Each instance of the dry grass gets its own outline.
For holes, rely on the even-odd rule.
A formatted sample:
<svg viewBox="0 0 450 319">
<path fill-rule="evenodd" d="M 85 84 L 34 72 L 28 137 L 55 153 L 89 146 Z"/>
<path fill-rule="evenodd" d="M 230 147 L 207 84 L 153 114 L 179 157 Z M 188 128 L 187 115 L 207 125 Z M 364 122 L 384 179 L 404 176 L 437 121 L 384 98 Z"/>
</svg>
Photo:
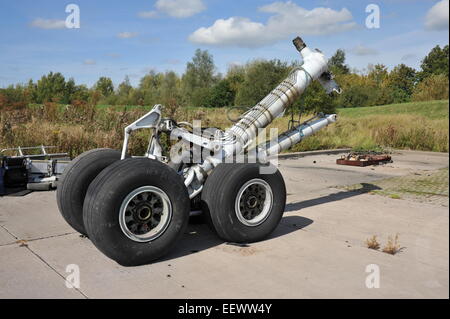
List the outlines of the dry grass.
<svg viewBox="0 0 450 319">
<path fill-rule="evenodd" d="M 398 241 L 399 237 L 398 233 L 395 237 L 389 236 L 388 241 L 386 245 L 383 249 L 382 251 L 385 253 L 393 255 L 395 255 L 401 250 L 401 246 L 400 246 Z"/>
<path fill-rule="evenodd" d="M 377 237 L 375 234 L 374 236 L 366 240 L 366 244 L 367 248 L 375 250 L 379 250 L 380 248 L 380 244 L 377 239 Z"/>
<path fill-rule="evenodd" d="M 327 148 L 340 148 L 347 147 L 364 150 L 370 150 L 380 148 L 391 148 L 430 151 L 443 152 L 448 152 L 449 138 L 449 132 L 448 119 L 435 119 L 431 120 L 419 115 L 395 114 L 397 115 L 373 115 L 361 118 L 352 118 L 340 117 L 337 123 L 328 127 L 302 143 L 294 147 L 293 151 L 315 150 Z"/>
<path fill-rule="evenodd" d="M 383 247 L 382 252 L 393 255 L 395 255 L 400 252 L 402 248 L 401 247 L 399 243 L 399 236 L 398 234 L 394 237 L 390 236 L 389 235 L 387 244 Z M 375 235 L 370 238 L 366 240 L 365 245 L 366 243 L 367 248 L 378 251 L 381 247 L 381 244 L 380 244 L 376 235 Z"/>
<path fill-rule="evenodd" d="M 100 112 L 93 112 L 92 108 L 86 107 L 73 107 L 63 108 L 54 113 L 54 106 L 49 104 L 42 107 L 30 108 L 18 111 L 4 112 L 0 113 L 0 148 L 23 146 L 50 145 L 57 146 L 57 152 L 67 152 L 74 157 L 89 149 L 105 147 L 120 149 L 123 137 L 124 127 L 135 120 L 145 112 L 141 111 L 118 112 L 110 110 L 104 110 Z M 148 138 L 144 132 L 138 132 L 132 141 L 131 146 L 133 151 L 143 153 L 145 149 Z"/>
<path fill-rule="evenodd" d="M 67 151 L 72 157 L 92 148 L 105 147 L 119 149 L 122 143 L 124 127 L 145 113 L 150 109 L 145 107 L 125 108 L 98 108 L 86 103 L 67 107 L 58 106 L 52 103 L 48 103 L 43 106 L 36 106 L 14 111 L 2 111 L 0 115 L 0 148 L 23 146 L 32 146 L 44 144 L 58 146 L 59 151 Z M 380 114 L 376 114 L 376 108 L 364 108 L 371 115 L 363 116 L 365 110 L 345 110 L 339 117 L 339 121 L 292 148 L 291 151 L 301 151 L 350 147 L 356 149 L 369 149 L 392 148 L 448 152 L 449 138 L 448 111 L 448 103 L 443 101 L 434 108 L 442 108 L 441 112 L 444 116 L 430 118 L 418 111 L 427 106 L 414 104 L 413 114 L 402 113 L 390 114 L 385 111 L 390 107 L 380 107 Z M 226 109 L 186 108 L 177 108 L 175 104 L 169 107 L 168 111 L 177 121 L 186 121 L 201 120 L 203 126 L 225 129 L 233 125 L 226 118 Z M 135 154 L 144 154 L 147 142 L 147 132 L 137 132 L 131 142 L 131 151 Z M 278 128 L 281 133 L 288 128 L 289 116 L 275 120 L 269 128 Z M 359 112 L 356 117 L 355 112 Z"/>
</svg>

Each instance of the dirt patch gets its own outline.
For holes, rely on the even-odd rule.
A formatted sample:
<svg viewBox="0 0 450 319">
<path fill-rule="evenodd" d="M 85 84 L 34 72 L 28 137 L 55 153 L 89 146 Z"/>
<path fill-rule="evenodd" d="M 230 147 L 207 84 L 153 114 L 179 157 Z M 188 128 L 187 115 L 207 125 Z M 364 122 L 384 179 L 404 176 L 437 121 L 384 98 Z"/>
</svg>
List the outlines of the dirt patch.
<svg viewBox="0 0 450 319">
<path fill-rule="evenodd" d="M 242 245 L 243 246 L 237 246 L 229 244 L 225 245 L 216 247 L 216 249 L 219 249 L 224 252 L 242 256 L 245 257 L 251 256 L 262 252 L 262 250 L 255 247 Z"/>
</svg>

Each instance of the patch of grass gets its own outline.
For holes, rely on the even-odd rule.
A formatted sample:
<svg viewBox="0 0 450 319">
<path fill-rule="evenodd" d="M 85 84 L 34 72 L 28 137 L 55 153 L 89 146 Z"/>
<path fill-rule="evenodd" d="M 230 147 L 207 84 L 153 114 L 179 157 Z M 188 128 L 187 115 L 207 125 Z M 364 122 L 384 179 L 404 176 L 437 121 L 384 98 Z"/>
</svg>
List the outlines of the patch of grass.
<svg viewBox="0 0 450 319">
<path fill-rule="evenodd" d="M 422 116 L 428 119 L 442 119 L 449 118 L 449 100 L 441 100 L 437 101 L 415 102 L 371 107 L 347 108 L 338 109 L 338 114 L 344 117 L 359 118 L 374 115 L 388 115 L 411 114 Z"/>
<path fill-rule="evenodd" d="M 397 254 L 401 249 L 401 245 L 400 247 L 398 240 L 399 240 L 399 236 L 398 233 L 395 237 L 389 236 L 388 241 L 386 245 L 383 249 L 382 251 L 385 253 L 393 255 Z"/>
<path fill-rule="evenodd" d="M 341 148 L 350 148 L 361 151 L 369 150 L 380 151 L 390 148 L 448 152 L 449 142 L 448 101 L 432 101 L 350 109 L 339 109 L 338 122 L 308 138 L 288 151 L 305 151 Z M 49 104 L 45 105 L 32 105 L 25 110 L 0 113 L 0 148 L 23 146 L 32 146 L 44 144 L 60 146 L 60 151 L 68 151 L 72 157 L 95 147 L 121 148 L 124 127 L 150 110 L 152 106 L 125 106 L 127 107 L 100 105 L 79 105 L 71 106 Z M 172 113 L 175 120 L 192 122 L 194 120 L 201 120 L 203 126 L 225 129 L 234 125 L 227 118 L 225 108 L 199 108 L 188 107 L 175 109 Z M 141 155 L 145 150 L 147 141 L 146 132 L 138 132 L 132 141 L 131 150 Z M 268 128 L 277 128 L 280 134 L 287 130 L 290 117 L 286 116 L 274 121 Z M 310 117 L 306 114 L 303 119 Z"/>
<path fill-rule="evenodd" d="M 392 199 L 401 199 L 401 196 L 397 194 L 391 194 L 390 197 Z"/>
<path fill-rule="evenodd" d="M 449 138 L 449 128 L 448 119 L 429 119 L 420 115 L 410 114 L 399 114 L 395 115 L 370 115 L 358 118 L 344 117 L 340 117 L 337 123 L 330 126 L 322 130 L 315 135 L 307 139 L 293 148 L 294 151 L 313 150 L 331 148 L 343 148 L 347 147 L 358 150 L 403 149 L 443 152 L 448 152 Z"/>
<path fill-rule="evenodd" d="M 377 239 L 377 236 L 375 235 L 370 238 L 366 240 L 366 244 L 367 248 L 375 250 L 379 250 L 380 248 L 380 244 Z"/>
</svg>

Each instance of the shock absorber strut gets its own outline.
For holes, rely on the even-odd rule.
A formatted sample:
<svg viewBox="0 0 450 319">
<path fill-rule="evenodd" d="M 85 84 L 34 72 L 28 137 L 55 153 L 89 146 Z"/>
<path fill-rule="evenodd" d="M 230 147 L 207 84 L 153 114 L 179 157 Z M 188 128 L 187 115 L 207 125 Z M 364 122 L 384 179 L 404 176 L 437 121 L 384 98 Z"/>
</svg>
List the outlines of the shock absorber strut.
<svg viewBox="0 0 450 319">
<path fill-rule="evenodd" d="M 237 123 L 223 134 L 221 138 L 216 139 L 216 151 L 213 155 L 206 158 L 203 163 L 190 168 L 186 175 L 186 183 L 192 198 L 201 192 L 201 187 L 190 187 L 195 179 L 197 185 L 201 185 L 208 172 L 228 158 L 241 153 L 257 136 L 258 130 L 266 127 L 285 111 L 306 89 L 313 81 L 318 80 L 329 95 L 333 92 L 340 93 L 340 89 L 328 68 L 327 60 L 321 51 L 310 49 L 301 38 L 297 37 L 293 42 L 303 59 L 302 67 L 297 68 L 279 85 L 254 107 Z M 288 148 L 324 127 L 336 121 L 336 115 L 324 115 L 312 123 L 298 127 L 280 136 L 277 145 L 269 149 L 270 155 Z"/>
</svg>

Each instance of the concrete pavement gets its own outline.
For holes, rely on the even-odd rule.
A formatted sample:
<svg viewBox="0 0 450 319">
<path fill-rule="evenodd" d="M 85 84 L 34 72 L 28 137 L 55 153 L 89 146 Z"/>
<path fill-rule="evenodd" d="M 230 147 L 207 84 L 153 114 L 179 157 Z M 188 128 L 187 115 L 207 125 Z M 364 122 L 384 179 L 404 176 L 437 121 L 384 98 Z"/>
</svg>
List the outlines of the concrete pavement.
<svg viewBox="0 0 450 319">
<path fill-rule="evenodd" d="M 134 268 L 124 268 L 102 255 L 87 238 L 82 238 L 69 227 L 59 215 L 54 192 L 33 193 L 24 197 L 0 197 L 0 298 L 449 298 L 449 221 L 448 206 L 385 197 L 342 190 L 340 186 L 366 182 L 370 190 L 370 182 L 390 177 L 411 174 L 419 170 L 434 170 L 448 166 L 448 154 L 417 152 L 402 152 L 394 154 L 394 163 L 383 166 L 361 168 L 335 165 L 335 160 L 340 156 L 320 154 L 280 160 L 280 167 L 288 187 L 288 203 L 285 214 L 280 225 L 269 239 L 244 247 L 223 243 L 204 224 L 192 224 L 175 250 L 162 260 L 151 265 Z M 397 235 L 403 250 L 394 256 L 366 248 L 365 240 L 376 234 L 382 246 L 386 244 L 388 236 Z M 78 264 L 80 271 L 80 289 L 66 288 L 67 265 Z M 380 289 L 367 289 L 366 282 L 368 265 L 376 265 L 380 271 Z"/>
</svg>

